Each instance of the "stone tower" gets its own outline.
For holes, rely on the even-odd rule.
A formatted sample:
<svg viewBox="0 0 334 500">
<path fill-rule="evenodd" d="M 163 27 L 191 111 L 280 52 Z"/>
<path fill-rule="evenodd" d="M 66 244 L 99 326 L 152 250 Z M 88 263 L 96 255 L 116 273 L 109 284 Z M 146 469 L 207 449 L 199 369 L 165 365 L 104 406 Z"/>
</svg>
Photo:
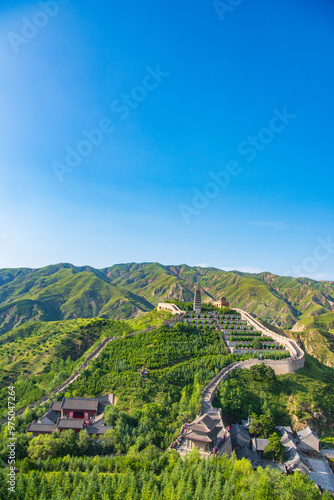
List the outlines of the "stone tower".
<svg viewBox="0 0 334 500">
<path fill-rule="evenodd" d="M 201 293 L 199 288 L 196 288 L 194 300 L 194 310 L 195 314 L 199 314 L 201 311 Z"/>
</svg>

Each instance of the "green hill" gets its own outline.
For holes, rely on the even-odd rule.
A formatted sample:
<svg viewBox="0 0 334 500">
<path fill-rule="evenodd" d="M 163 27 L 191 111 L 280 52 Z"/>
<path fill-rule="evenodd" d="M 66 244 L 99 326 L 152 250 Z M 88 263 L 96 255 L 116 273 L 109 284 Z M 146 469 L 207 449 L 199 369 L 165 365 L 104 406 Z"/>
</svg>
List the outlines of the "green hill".
<svg viewBox="0 0 334 500">
<path fill-rule="evenodd" d="M 228 272 L 213 268 L 190 267 L 186 265 L 176 266 L 166 266 L 156 263 L 149 263 L 137 264 L 133 263 L 113 266 L 102 271 L 115 285 L 122 286 L 143 297 L 155 305 L 162 300 L 178 299 L 184 301 L 193 301 L 194 290 L 197 284 L 202 288 L 203 300 L 209 301 L 223 294 L 227 297 L 233 306 L 242 308 L 277 326 L 286 327 L 291 327 L 301 318 L 309 316 L 331 312 L 334 307 L 334 282 L 319 282 L 305 278 L 282 277 L 268 273 L 252 274 L 234 271 Z"/>
<path fill-rule="evenodd" d="M 271 325 L 285 329 L 293 329 L 292 334 L 302 342 L 308 352 L 328 366 L 334 366 L 333 330 L 329 326 L 334 309 L 334 282 L 328 281 L 319 282 L 306 278 L 281 277 L 270 273 L 249 274 L 236 271 L 227 272 L 214 268 L 191 267 L 187 265 L 166 266 L 158 263 L 131 263 L 116 265 L 100 270 L 88 266 L 78 267 L 68 264 L 58 264 L 35 270 L 25 268 L 0 270 L 0 333 L 4 333 L 29 321 L 59 321 L 68 319 L 97 317 L 113 319 L 141 318 L 148 312 L 153 310 L 161 300 L 193 301 L 195 286 L 201 287 L 203 301 L 210 302 L 222 295 L 226 296 L 233 307 L 239 307 L 255 315 Z M 314 324 L 314 318 L 322 319 L 318 325 Z"/>
<path fill-rule="evenodd" d="M 50 266 L 37 270 L 19 270 L 15 273 L 11 270 L 0 270 L 0 300 L 0 331 L 5 332 L 30 320 L 41 321 L 57 321 L 65 319 L 101 317 L 118 319 L 134 317 L 141 313 L 151 311 L 154 307 L 143 298 L 136 295 L 129 290 L 114 285 L 100 272 L 91 268 L 77 268 L 68 264 L 62 264 L 55 266 Z"/>
</svg>

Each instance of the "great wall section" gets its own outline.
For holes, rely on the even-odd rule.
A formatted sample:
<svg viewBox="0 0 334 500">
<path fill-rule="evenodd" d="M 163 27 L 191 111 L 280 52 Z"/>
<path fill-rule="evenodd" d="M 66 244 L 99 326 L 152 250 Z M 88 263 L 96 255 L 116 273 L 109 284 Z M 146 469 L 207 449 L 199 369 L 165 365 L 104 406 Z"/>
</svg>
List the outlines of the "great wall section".
<svg viewBox="0 0 334 500">
<path fill-rule="evenodd" d="M 294 340 L 282 336 L 265 327 L 248 313 L 240 309 L 235 309 L 241 316 L 241 318 L 247 320 L 250 324 L 264 335 L 269 335 L 281 344 L 286 346 L 290 353 L 290 357 L 282 360 L 267 360 L 251 359 L 244 361 L 239 361 L 232 363 L 220 371 L 205 387 L 202 394 L 202 406 L 201 413 L 214 413 L 218 410 L 212 407 L 212 403 L 216 390 L 220 383 L 227 379 L 232 371 L 239 369 L 248 369 L 257 364 L 264 364 L 271 367 L 275 371 L 276 375 L 280 375 L 296 371 L 304 366 L 305 362 L 305 353 L 297 344 Z"/>
</svg>

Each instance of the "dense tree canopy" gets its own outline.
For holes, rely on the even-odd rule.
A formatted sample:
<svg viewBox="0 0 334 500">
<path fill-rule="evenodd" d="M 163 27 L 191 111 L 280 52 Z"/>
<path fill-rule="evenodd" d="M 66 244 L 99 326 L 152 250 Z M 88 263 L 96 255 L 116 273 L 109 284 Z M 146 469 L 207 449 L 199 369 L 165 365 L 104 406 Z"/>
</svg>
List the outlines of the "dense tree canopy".
<svg viewBox="0 0 334 500">
<path fill-rule="evenodd" d="M 0 474 L 0 498 L 18 500 L 235 500 L 267 500 L 272 499 L 297 500 L 330 500 L 330 495 L 326 493 L 321 495 L 313 482 L 303 475 L 297 473 L 291 476 L 284 476 L 278 471 L 260 468 L 254 471 L 249 461 L 225 458 L 199 459 L 197 449 L 184 460 L 175 453 L 161 454 L 151 445 L 140 453 L 132 448 L 126 457 L 117 457 L 73 458 L 69 456 L 32 464 L 30 470 L 18 474 L 15 494 L 8 494 L 5 471 Z"/>
</svg>

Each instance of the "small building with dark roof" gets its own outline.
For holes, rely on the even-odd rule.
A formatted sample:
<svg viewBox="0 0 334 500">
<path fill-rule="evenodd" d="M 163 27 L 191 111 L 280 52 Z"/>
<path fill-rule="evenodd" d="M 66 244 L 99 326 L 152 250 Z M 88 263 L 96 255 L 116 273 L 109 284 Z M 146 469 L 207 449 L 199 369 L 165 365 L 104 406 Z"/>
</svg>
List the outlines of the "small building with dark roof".
<svg viewBox="0 0 334 500">
<path fill-rule="evenodd" d="M 260 464 L 261 460 L 259 456 L 256 451 L 254 451 L 247 446 L 243 446 L 245 447 L 241 448 L 236 451 L 238 459 L 240 460 L 243 458 L 245 458 L 249 460 L 255 465 Z"/>
<path fill-rule="evenodd" d="M 250 446 L 251 439 L 248 430 L 247 430 L 242 426 L 238 424 L 232 424 L 231 427 L 230 432 L 232 440 L 232 445 L 233 449 L 239 448 L 243 448 L 245 446 Z"/>
<path fill-rule="evenodd" d="M 194 422 L 187 426 L 186 432 L 184 434 L 187 441 L 187 448 L 190 449 L 197 447 L 199 451 L 208 452 L 212 450 L 218 442 L 218 436 L 223 438 L 224 432 L 222 433 L 220 432 L 224 430 L 222 423 L 218 420 L 212 418 L 207 414 L 197 418 Z"/>
<path fill-rule="evenodd" d="M 53 402 L 52 403 L 50 409 L 51 410 L 57 413 L 59 413 L 60 416 L 61 411 L 61 407 L 62 401 L 55 401 Z"/>
<path fill-rule="evenodd" d="M 87 425 L 85 428 L 86 432 L 91 436 L 96 435 L 103 435 L 110 430 L 111 430 L 114 428 L 111 426 L 102 425 L 104 426 L 97 426 L 93 424 L 94 425 Z"/>
<path fill-rule="evenodd" d="M 54 411 L 50 410 L 40 419 L 40 423 L 45 424 L 52 424 L 56 423 L 59 417 L 59 414 Z"/>
<path fill-rule="evenodd" d="M 297 432 L 298 439 L 297 442 L 298 449 L 302 451 L 315 451 L 319 452 L 320 450 L 320 440 L 316 432 L 312 430 L 308 425 L 307 427 L 302 430 Z"/>
<path fill-rule="evenodd" d="M 65 417 L 77 419 L 88 419 L 95 416 L 98 412 L 99 403 L 98 399 L 94 398 L 64 398 L 61 403 L 60 408 L 61 413 L 61 417 Z"/>
<path fill-rule="evenodd" d="M 76 431 L 74 432 L 79 432 L 79 431 L 84 429 L 85 422 L 84 419 L 83 419 L 82 419 L 60 418 L 57 424 L 57 429 L 61 432 L 65 430 L 69 430 L 70 429 Z"/>
<path fill-rule="evenodd" d="M 258 453 L 261 458 L 263 455 L 264 450 L 269 443 L 269 440 L 267 439 L 252 438 L 252 450 L 257 452 Z"/>
<path fill-rule="evenodd" d="M 55 431 L 57 430 L 56 425 L 54 424 L 44 424 L 36 422 L 33 422 L 28 425 L 26 432 L 30 432 L 35 436 L 37 436 L 43 434 L 50 434 Z"/>
</svg>

